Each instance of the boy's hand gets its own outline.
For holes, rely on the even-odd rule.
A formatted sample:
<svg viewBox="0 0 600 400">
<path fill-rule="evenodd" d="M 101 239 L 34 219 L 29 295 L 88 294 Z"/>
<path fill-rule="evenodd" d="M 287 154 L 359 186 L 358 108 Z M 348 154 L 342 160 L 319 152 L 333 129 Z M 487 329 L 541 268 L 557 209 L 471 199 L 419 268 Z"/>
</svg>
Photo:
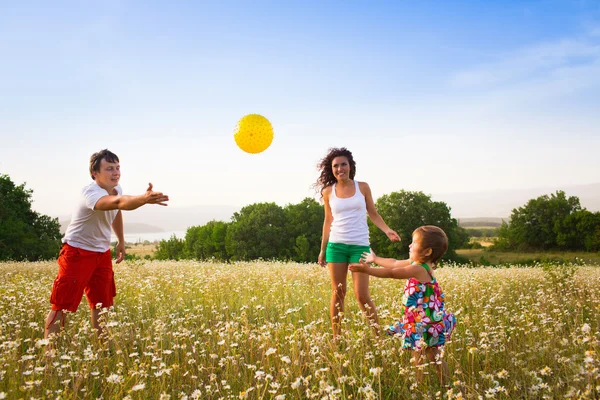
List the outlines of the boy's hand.
<svg viewBox="0 0 600 400">
<path fill-rule="evenodd" d="M 146 204 L 158 204 L 163 206 L 167 206 L 166 202 L 169 201 L 169 197 L 161 192 L 154 192 L 152 183 L 149 183 L 148 189 L 146 190 L 145 194 Z"/>
<path fill-rule="evenodd" d="M 116 262 L 117 264 L 121 262 L 122 262 L 125 257 L 126 252 L 125 243 L 118 242 L 115 249 L 116 258 Z"/>
<path fill-rule="evenodd" d="M 360 272 L 365 273 L 370 267 L 369 265 L 361 261 L 361 263 L 353 263 L 349 264 L 349 270 L 353 272 Z"/>
<path fill-rule="evenodd" d="M 361 262 L 368 263 L 374 263 L 375 261 L 376 255 L 371 249 L 371 252 L 364 252 L 361 257 Z"/>
</svg>

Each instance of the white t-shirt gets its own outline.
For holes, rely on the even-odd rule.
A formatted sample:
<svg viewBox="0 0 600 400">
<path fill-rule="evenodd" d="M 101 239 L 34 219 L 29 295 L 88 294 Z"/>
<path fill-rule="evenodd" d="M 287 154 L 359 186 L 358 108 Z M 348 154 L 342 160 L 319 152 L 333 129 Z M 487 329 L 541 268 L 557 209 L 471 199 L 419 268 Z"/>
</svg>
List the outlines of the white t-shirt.
<svg viewBox="0 0 600 400">
<path fill-rule="evenodd" d="M 369 246 L 369 233 L 367 221 L 367 217 L 366 200 L 359 188 L 358 180 L 354 182 L 356 190 L 354 196 L 347 198 L 341 198 L 337 197 L 335 192 L 336 184 L 333 184 L 332 190 L 329 202 L 331 208 L 333 219 L 330 231 L 329 241 L 333 243 L 340 243 L 354 245 Z"/>
<path fill-rule="evenodd" d="M 100 198 L 109 195 L 107 191 L 99 186 L 96 182 L 95 181 L 83 188 L 78 205 L 62 240 L 63 243 L 67 243 L 74 247 L 96 252 L 106 252 L 110 247 L 110 243 L 112 228 L 112 224 L 119 210 L 115 210 L 103 211 L 94 209 L 95 205 Z M 116 188 L 118 195 L 122 195 L 122 189 L 119 184 Z"/>
</svg>

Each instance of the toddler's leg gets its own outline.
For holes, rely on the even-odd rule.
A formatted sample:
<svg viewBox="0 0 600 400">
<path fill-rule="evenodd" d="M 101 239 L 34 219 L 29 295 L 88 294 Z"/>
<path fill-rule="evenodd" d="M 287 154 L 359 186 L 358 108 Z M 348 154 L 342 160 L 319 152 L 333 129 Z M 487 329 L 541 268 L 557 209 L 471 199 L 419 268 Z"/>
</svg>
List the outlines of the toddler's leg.
<svg viewBox="0 0 600 400">
<path fill-rule="evenodd" d="M 423 350 L 413 350 L 413 357 L 412 359 L 414 363 L 415 369 L 416 379 L 418 383 L 421 383 L 423 379 L 423 369 L 425 366 L 423 365 L 424 357 Z"/>
<path fill-rule="evenodd" d="M 440 380 L 440 385 L 444 386 L 449 378 L 449 371 L 448 366 L 446 362 L 443 357 L 443 351 L 438 347 L 428 347 L 425 351 L 429 362 L 434 363 L 438 376 Z"/>
</svg>

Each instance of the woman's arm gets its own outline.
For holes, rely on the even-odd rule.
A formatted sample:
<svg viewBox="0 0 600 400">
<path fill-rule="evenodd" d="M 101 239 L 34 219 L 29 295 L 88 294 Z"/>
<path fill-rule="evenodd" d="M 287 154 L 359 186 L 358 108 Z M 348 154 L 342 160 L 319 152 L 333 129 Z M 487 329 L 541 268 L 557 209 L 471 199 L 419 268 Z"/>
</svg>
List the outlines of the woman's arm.
<svg viewBox="0 0 600 400">
<path fill-rule="evenodd" d="M 322 233 L 322 237 L 321 248 L 318 258 L 318 262 L 323 268 L 327 264 L 325 259 L 326 249 L 329 240 L 331 225 L 333 218 L 331 209 L 329 201 L 331 191 L 331 187 L 324 189 L 323 193 L 324 209 L 324 220 Z"/>
<path fill-rule="evenodd" d="M 374 224 L 381 230 L 386 234 L 391 241 L 399 241 L 401 240 L 398 234 L 387 225 L 383 219 L 379 214 L 375 206 L 372 195 L 369 185 L 365 182 L 359 182 L 359 187 L 361 191 L 365 198 L 367 211 L 369 217 Z"/>
</svg>

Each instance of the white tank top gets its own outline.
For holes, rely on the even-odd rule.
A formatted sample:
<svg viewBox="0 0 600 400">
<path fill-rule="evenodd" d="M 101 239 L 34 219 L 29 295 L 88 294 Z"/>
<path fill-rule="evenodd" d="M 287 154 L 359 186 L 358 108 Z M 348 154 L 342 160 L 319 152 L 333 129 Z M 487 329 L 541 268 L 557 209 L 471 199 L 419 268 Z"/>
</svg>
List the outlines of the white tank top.
<svg viewBox="0 0 600 400">
<path fill-rule="evenodd" d="M 333 243 L 340 243 L 354 245 L 369 246 L 369 233 L 367 221 L 367 216 L 366 201 L 364 196 L 361 192 L 357 181 L 354 181 L 356 190 L 354 196 L 347 198 L 340 198 L 335 195 L 336 183 L 333 184 L 329 203 L 331 208 L 333 219 L 330 230 L 329 241 Z"/>
</svg>

